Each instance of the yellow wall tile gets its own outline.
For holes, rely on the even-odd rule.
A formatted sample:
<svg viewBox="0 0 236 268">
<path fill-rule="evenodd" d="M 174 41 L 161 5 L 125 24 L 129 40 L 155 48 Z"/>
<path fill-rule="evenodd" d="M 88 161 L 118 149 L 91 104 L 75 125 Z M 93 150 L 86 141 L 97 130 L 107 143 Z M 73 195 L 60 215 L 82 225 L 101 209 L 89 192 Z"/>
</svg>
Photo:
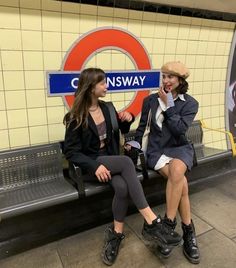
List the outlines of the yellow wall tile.
<svg viewBox="0 0 236 268">
<path fill-rule="evenodd" d="M 19 147 L 28 146 L 29 144 L 29 135 L 28 128 L 19 128 L 15 129 L 9 129 L 10 145 L 11 148 L 15 147 Z"/>
<path fill-rule="evenodd" d="M 214 56 L 206 56 L 205 67 L 206 68 L 213 68 L 214 64 Z"/>
<path fill-rule="evenodd" d="M 217 43 L 215 42 L 208 42 L 207 50 L 207 54 L 210 55 L 214 55 L 216 50 L 216 47 Z"/>
<path fill-rule="evenodd" d="M 129 11 L 129 18 L 131 19 L 142 20 L 143 12 L 142 11 L 130 10 Z"/>
<path fill-rule="evenodd" d="M 105 70 L 110 70 L 112 69 L 112 65 L 111 62 L 112 58 L 110 54 L 106 53 L 99 53 L 96 57 L 96 62 L 97 66 L 101 66 L 99 67 Z"/>
<path fill-rule="evenodd" d="M 38 52 L 24 51 L 23 55 L 24 59 L 24 66 L 25 70 L 43 70 L 43 63 L 42 52 Z"/>
<path fill-rule="evenodd" d="M 44 11 L 42 11 L 42 27 L 44 31 L 56 31 L 60 32 L 61 30 L 61 14 L 56 12 Z"/>
<path fill-rule="evenodd" d="M 210 31 L 209 40 L 213 41 L 217 41 L 218 39 L 219 33 L 219 29 L 217 28 L 211 28 Z"/>
<path fill-rule="evenodd" d="M 213 69 L 205 69 L 204 71 L 203 80 L 207 81 L 211 81 L 213 76 Z"/>
<path fill-rule="evenodd" d="M 196 57 L 195 67 L 197 68 L 201 68 L 205 66 L 205 64 L 206 56 L 204 55 L 199 55 L 197 56 Z"/>
<path fill-rule="evenodd" d="M 2 60 L 2 64 L 3 70 L 23 70 L 23 66 L 22 53 L 21 51 L 3 51 L 1 52 Z"/>
<path fill-rule="evenodd" d="M 97 13 L 97 6 L 93 5 L 81 4 L 80 9 L 80 13 L 83 14 L 96 15 Z"/>
<path fill-rule="evenodd" d="M 62 123 L 60 124 L 52 124 L 48 126 L 49 138 L 49 140 L 50 142 L 55 141 L 59 141 L 64 140 L 65 131 L 65 127 Z"/>
<path fill-rule="evenodd" d="M 59 105 L 63 106 L 61 105 L 65 106 L 64 105 L 62 98 L 63 97 L 57 97 L 53 96 L 53 97 L 48 96 L 47 98 L 46 96 L 46 106 L 50 106 L 48 107 L 55 106 L 61 106 Z"/>
<path fill-rule="evenodd" d="M 128 31 L 129 31 L 135 35 L 135 36 L 140 37 L 141 35 L 141 25 L 142 27 L 141 21 L 137 20 L 129 20 L 128 27 Z"/>
<path fill-rule="evenodd" d="M 6 105 L 7 109 L 22 109 L 26 108 L 26 102 L 25 95 L 25 91 L 20 91 L 21 90 L 17 91 L 6 91 L 5 93 L 6 101 Z"/>
<path fill-rule="evenodd" d="M 118 112 L 122 111 L 124 108 L 124 102 L 122 101 L 114 101 L 114 99 L 112 99 L 114 105 L 117 111 Z M 118 93 L 113 93 L 116 94 Z M 112 95 L 113 97 L 113 94 Z"/>
<path fill-rule="evenodd" d="M 19 8 L 9 7 L 0 6 L 0 15 L 1 13 L 0 20 L 0 28 L 17 29 L 21 28 L 20 27 L 20 23 Z"/>
<path fill-rule="evenodd" d="M 120 18 L 128 18 L 129 13 L 128 10 L 129 9 L 114 8 L 114 17 L 117 18 L 115 17 Z"/>
<path fill-rule="evenodd" d="M 21 34 L 20 30 L 16 30 L 0 29 L 0 37 L 1 49 L 14 50 L 20 50 L 22 49 L 21 42 Z"/>
<path fill-rule="evenodd" d="M 61 35 L 60 33 L 48 32 L 43 32 L 43 49 L 47 51 L 61 51 Z"/>
<path fill-rule="evenodd" d="M 106 27 L 113 24 L 113 18 L 111 17 L 99 16 L 97 19 L 97 27 Z"/>
<path fill-rule="evenodd" d="M 153 22 L 145 21 L 142 23 L 141 32 L 141 36 L 144 37 L 153 37 L 154 33 L 154 26 Z"/>
<path fill-rule="evenodd" d="M 204 41 L 198 41 L 198 43 L 197 52 L 195 53 L 200 54 L 206 54 L 208 42 Z"/>
<path fill-rule="evenodd" d="M 47 143 L 48 141 L 48 130 L 47 126 L 34 126 L 36 127 L 31 127 L 29 128 L 30 134 L 30 140 L 31 144 L 36 144 Z"/>
<path fill-rule="evenodd" d="M 165 49 L 164 53 L 169 54 L 175 54 L 176 52 L 177 40 L 169 39 L 170 40 L 166 40 L 165 45 Z"/>
<path fill-rule="evenodd" d="M 141 41 L 144 45 L 144 46 L 146 49 L 147 53 L 151 53 L 153 49 L 153 39 L 151 38 L 142 38 Z"/>
<path fill-rule="evenodd" d="M 45 107 L 46 102 L 45 97 L 45 91 L 43 90 L 27 90 L 26 93 L 27 107 L 30 108 Z"/>
<path fill-rule="evenodd" d="M 3 91 L 0 91 L 0 110 L 5 110 L 6 109 L 5 100 L 5 95 Z"/>
<path fill-rule="evenodd" d="M 20 110 L 13 110 L 7 111 L 8 124 L 9 128 L 15 128 L 26 127 L 28 126 L 27 117 L 27 111 L 26 109 L 22 109 Z"/>
<path fill-rule="evenodd" d="M 119 27 L 124 29 L 127 30 L 128 26 L 128 21 L 127 19 L 119 18 L 115 18 L 113 21 L 113 25 L 111 26 L 115 27 Z"/>
<path fill-rule="evenodd" d="M 48 123 L 50 124 L 61 123 L 63 120 L 64 114 L 65 116 L 64 107 L 60 106 L 62 107 L 48 107 L 47 110 Z"/>
<path fill-rule="evenodd" d="M 98 16 L 105 16 L 109 17 L 113 15 L 114 9 L 115 8 L 110 7 L 106 7 L 98 6 Z"/>
<path fill-rule="evenodd" d="M 45 10 L 57 11 L 61 11 L 61 2 L 59 1 L 45 0 L 41 0 L 42 5 L 42 9 Z"/>
<path fill-rule="evenodd" d="M 5 71 L 7 72 L 3 72 L 4 82 L 5 91 L 6 90 L 14 90 L 25 89 L 24 76 L 24 75 L 23 71 Z"/>
<path fill-rule="evenodd" d="M 212 80 L 220 80 L 218 79 L 222 76 L 221 75 L 222 70 L 220 69 L 214 69 L 213 71 Z"/>
<path fill-rule="evenodd" d="M 203 81 L 203 94 L 207 94 L 211 93 L 212 89 L 212 81 Z"/>
<path fill-rule="evenodd" d="M 66 51 L 66 52 L 71 48 L 75 41 L 79 38 L 79 34 L 67 33 L 62 33 L 62 51 Z"/>
<path fill-rule="evenodd" d="M 223 56 L 215 56 L 214 59 L 214 68 L 221 68 L 222 66 L 222 64 Z"/>
<path fill-rule="evenodd" d="M 200 27 L 198 26 L 192 25 L 190 28 L 189 32 L 189 36 L 188 38 L 192 40 L 198 40 L 199 38 L 200 31 Z"/>
<path fill-rule="evenodd" d="M 22 31 L 22 40 L 23 50 L 42 50 L 42 36 L 41 32 L 37 31 Z"/>
<path fill-rule="evenodd" d="M 210 28 L 208 27 L 201 27 L 199 38 L 199 40 L 209 40 L 210 32 Z"/>
<path fill-rule="evenodd" d="M 179 27 L 178 35 L 178 39 L 188 39 L 190 28 L 190 26 L 188 25 L 182 25 L 182 23 Z"/>
<path fill-rule="evenodd" d="M 121 92 L 117 93 L 111 93 L 111 100 L 115 102 L 124 102 L 125 98 L 125 93 L 124 92 Z"/>
<path fill-rule="evenodd" d="M 81 15 L 80 18 L 80 33 L 85 33 L 92 30 L 92 29 L 96 28 L 96 18 L 95 16 L 87 15 Z"/>
<path fill-rule="evenodd" d="M 63 13 L 62 16 L 62 32 L 73 32 L 78 33 L 79 31 L 79 16 L 80 15 L 76 14 Z"/>
<path fill-rule="evenodd" d="M 196 18 L 192 17 L 191 24 L 194 25 L 201 26 L 203 24 L 203 20 L 199 18 Z"/>
<path fill-rule="evenodd" d="M 6 0 L 1 0 L 1 4 L 2 6 L 6 6 L 19 7 L 19 0 L 10 0 L 12 1 Z"/>
<path fill-rule="evenodd" d="M 167 24 L 165 23 L 157 22 L 155 25 L 154 33 L 154 37 L 157 38 L 166 38 L 167 28 Z"/>
<path fill-rule="evenodd" d="M 1 70 L 0 75 L 0 91 L 4 90 L 3 81 L 3 73 Z"/>
<path fill-rule="evenodd" d="M 124 54 L 120 53 L 113 53 L 112 55 L 111 62 L 112 68 L 115 70 L 121 70 L 125 68 L 125 58 L 126 56 Z"/>
<path fill-rule="evenodd" d="M 10 145 L 9 143 L 9 139 L 8 130 L 3 130 L 1 131 L 0 132 L 0 150 L 5 150 L 9 149 Z"/>
<path fill-rule="evenodd" d="M 41 12 L 40 10 L 26 9 L 21 9 L 21 25 L 22 29 L 27 30 L 41 30 L 42 25 L 41 16 Z"/>
<path fill-rule="evenodd" d="M 61 66 L 62 63 L 62 59 L 61 52 L 44 52 L 43 54 L 44 60 L 43 58 L 44 64 L 44 69 L 47 70 L 59 70 Z"/>
<path fill-rule="evenodd" d="M 156 54 L 158 55 L 152 55 L 151 60 L 153 68 L 158 69 L 162 68 L 161 67 L 164 63 L 164 55 Z"/>
<path fill-rule="evenodd" d="M 25 81 L 26 89 L 41 89 L 45 87 L 46 82 L 46 78 L 44 78 L 44 71 L 25 71 Z"/>
<path fill-rule="evenodd" d="M 176 51 L 177 54 L 182 54 L 186 53 L 187 49 L 188 42 L 185 40 L 179 40 L 181 39 L 177 40 L 177 44 Z"/>
<path fill-rule="evenodd" d="M 197 54 L 198 42 L 199 41 L 194 41 L 190 40 L 189 42 L 188 40 L 187 53 L 188 54 Z"/>
<path fill-rule="evenodd" d="M 135 63 L 133 62 L 131 58 L 128 57 L 128 54 L 126 58 L 125 56 L 125 68 L 126 70 L 130 70 L 137 69 L 135 67 Z"/>
<path fill-rule="evenodd" d="M 125 100 L 131 102 L 129 101 L 133 100 L 134 96 L 135 98 L 136 92 L 132 91 L 128 92 L 125 92 L 125 96 L 124 94 Z"/>
<path fill-rule="evenodd" d="M 178 36 L 179 29 L 179 25 L 175 24 L 168 24 L 166 36 L 166 38 L 175 38 L 175 40 Z"/>
<path fill-rule="evenodd" d="M 194 55 L 186 55 L 186 59 L 185 60 L 186 66 L 188 66 L 188 68 L 194 68 L 195 66 L 196 56 Z"/>
<path fill-rule="evenodd" d="M 6 111 L 0 111 L 0 119 L 1 117 L 0 124 L 0 130 L 7 129 L 8 127 L 7 120 L 7 116 Z"/>
<path fill-rule="evenodd" d="M 191 17 L 181 16 L 180 19 L 180 24 L 189 24 L 190 26 L 192 19 Z"/>
<path fill-rule="evenodd" d="M 20 7 L 30 8 L 39 9 L 41 8 L 41 1 L 39 0 L 33 0 L 35 1 L 29 0 L 20 0 Z"/>
<path fill-rule="evenodd" d="M 168 22 L 171 23 L 179 24 L 181 20 L 181 16 L 171 15 L 170 14 Z"/>
<path fill-rule="evenodd" d="M 80 9 L 80 5 L 77 3 L 62 2 L 62 12 L 75 13 L 79 13 Z"/>
<path fill-rule="evenodd" d="M 28 109 L 28 114 L 29 126 L 47 125 L 47 117 L 46 108 L 35 108 L 33 109 Z"/>
<path fill-rule="evenodd" d="M 169 15 L 160 13 L 157 13 L 157 17 L 156 20 L 162 22 L 167 22 L 169 19 Z"/>
<path fill-rule="evenodd" d="M 142 16 L 143 21 L 156 21 L 157 17 L 157 13 L 149 12 L 145 12 L 144 10 L 143 14 L 143 18 Z"/>
<path fill-rule="evenodd" d="M 203 80 L 204 70 L 202 69 L 195 69 L 194 77 L 194 81 L 202 81 Z"/>
</svg>

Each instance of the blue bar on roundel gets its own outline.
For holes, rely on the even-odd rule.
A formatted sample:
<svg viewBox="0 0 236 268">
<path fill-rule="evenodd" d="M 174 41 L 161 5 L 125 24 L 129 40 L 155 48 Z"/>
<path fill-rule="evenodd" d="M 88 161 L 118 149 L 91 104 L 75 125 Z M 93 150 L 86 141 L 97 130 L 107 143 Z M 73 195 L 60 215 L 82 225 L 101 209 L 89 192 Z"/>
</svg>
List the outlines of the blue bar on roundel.
<svg viewBox="0 0 236 268">
<path fill-rule="evenodd" d="M 106 72 L 106 80 L 108 89 L 110 93 L 115 92 L 133 91 L 140 90 L 146 90 L 155 89 L 159 87 L 160 83 L 160 70 L 150 70 L 152 71 L 146 70 L 148 71 L 132 71 L 128 72 L 124 71 L 125 72 L 118 71 L 110 72 Z M 70 95 L 74 94 L 74 93 L 77 88 L 79 76 L 80 72 L 63 72 L 58 71 L 58 72 L 47 72 L 48 87 L 48 91 L 49 95 Z"/>
</svg>

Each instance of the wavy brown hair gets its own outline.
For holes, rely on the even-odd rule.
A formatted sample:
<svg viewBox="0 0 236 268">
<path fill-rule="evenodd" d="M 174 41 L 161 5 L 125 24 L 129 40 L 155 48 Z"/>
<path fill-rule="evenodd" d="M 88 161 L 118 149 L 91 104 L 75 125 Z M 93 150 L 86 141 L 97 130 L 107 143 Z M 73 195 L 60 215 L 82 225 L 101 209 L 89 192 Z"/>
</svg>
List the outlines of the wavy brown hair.
<svg viewBox="0 0 236 268">
<path fill-rule="evenodd" d="M 83 127 L 87 127 L 88 125 L 88 121 L 89 109 L 92 104 L 92 91 L 96 85 L 98 83 L 105 79 L 105 73 L 102 69 L 96 68 L 87 68 L 82 71 L 79 77 L 78 86 L 78 87 L 75 93 L 75 99 L 71 109 L 65 116 L 63 121 L 66 126 L 68 127 L 70 123 L 74 120 L 78 121 L 77 122 L 76 127 L 77 128 L 82 125 Z"/>
<path fill-rule="evenodd" d="M 179 79 L 179 83 L 180 83 L 178 87 L 176 88 L 176 92 L 179 94 L 185 94 L 188 90 L 189 86 L 187 81 L 183 78 L 182 77 L 178 77 Z"/>
</svg>

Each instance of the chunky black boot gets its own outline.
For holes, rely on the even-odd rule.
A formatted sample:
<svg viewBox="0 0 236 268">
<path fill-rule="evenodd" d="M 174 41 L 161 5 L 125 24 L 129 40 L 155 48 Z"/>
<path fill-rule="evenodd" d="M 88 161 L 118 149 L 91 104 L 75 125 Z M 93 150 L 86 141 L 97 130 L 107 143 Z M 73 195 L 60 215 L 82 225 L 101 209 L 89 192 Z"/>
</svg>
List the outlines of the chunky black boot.
<svg viewBox="0 0 236 268">
<path fill-rule="evenodd" d="M 157 248 L 162 257 L 167 258 L 171 255 L 173 248 L 172 246 L 160 246 L 160 244 Z M 167 218 L 166 214 L 163 220 L 163 225 L 164 223 L 167 227 L 168 228 L 172 229 L 174 231 L 175 228 L 177 224 L 176 218 L 175 217 L 173 221 L 168 218 Z"/>
<path fill-rule="evenodd" d="M 191 219 L 191 223 L 188 225 L 184 225 L 186 224 L 182 223 L 183 235 L 184 244 L 183 245 L 183 252 L 185 256 L 190 262 L 194 264 L 198 264 L 200 261 L 200 255 L 197 243 L 194 225 Z"/>
<path fill-rule="evenodd" d="M 105 243 L 102 252 L 102 259 L 104 263 L 110 266 L 111 265 L 115 262 L 117 256 L 119 251 L 119 247 L 121 242 L 125 237 L 126 236 L 122 233 L 116 233 L 116 232 L 112 226 L 109 226 L 105 231 Z"/>
<path fill-rule="evenodd" d="M 158 216 L 150 225 L 145 222 L 143 227 L 142 234 L 146 240 L 156 240 L 160 246 L 176 246 L 180 244 L 182 240 L 182 237 L 176 232 L 171 228 L 170 228 L 165 224 L 163 222 L 160 216 Z"/>
</svg>

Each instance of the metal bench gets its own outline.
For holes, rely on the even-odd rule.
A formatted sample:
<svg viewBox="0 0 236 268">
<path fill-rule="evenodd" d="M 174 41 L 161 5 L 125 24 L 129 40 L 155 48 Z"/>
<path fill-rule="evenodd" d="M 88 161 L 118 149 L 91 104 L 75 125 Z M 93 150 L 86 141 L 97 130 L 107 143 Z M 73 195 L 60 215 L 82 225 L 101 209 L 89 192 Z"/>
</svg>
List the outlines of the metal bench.
<svg viewBox="0 0 236 268">
<path fill-rule="evenodd" d="M 192 144 L 194 149 L 194 166 L 204 164 L 209 162 L 213 162 L 218 159 L 223 159 L 235 155 L 235 148 L 232 147 L 232 150 L 225 150 L 217 149 L 205 146 L 203 143 L 203 122 L 199 120 L 195 120 L 187 131 L 186 135 L 188 139 Z M 98 182 L 83 182 L 83 176 L 81 172 L 80 168 L 73 163 L 69 163 L 69 175 L 73 182 L 74 182 L 77 189 L 80 197 L 90 196 L 96 194 L 101 193 L 110 189 L 110 186 L 107 184 L 102 184 Z M 155 171 L 148 169 L 144 170 L 146 165 L 142 165 L 137 167 L 137 176 L 140 181 L 143 181 L 148 178 L 149 179 L 157 178 L 159 175 Z M 135 133 L 134 129 L 124 136 L 126 142 L 134 139 Z M 213 129 L 210 130 L 223 132 L 228 135 L 232 134 L 226 131 L 217 130 Z M 147 176 L 144 175 L 147 174 Z"/>
<path fill-rule="evenodd" d="M 10 217 L 62 203 L 76 199 L 78 199 L 78 192 L 70 183 L 66 181 L 63 175 L 62 162 L 62 156 L 59 143 L 53 143 L 53 144 L 34 146 L 30 147 L 5 151 L 0 152 L 0 216 L 2 219 Z"/>
</svg>

